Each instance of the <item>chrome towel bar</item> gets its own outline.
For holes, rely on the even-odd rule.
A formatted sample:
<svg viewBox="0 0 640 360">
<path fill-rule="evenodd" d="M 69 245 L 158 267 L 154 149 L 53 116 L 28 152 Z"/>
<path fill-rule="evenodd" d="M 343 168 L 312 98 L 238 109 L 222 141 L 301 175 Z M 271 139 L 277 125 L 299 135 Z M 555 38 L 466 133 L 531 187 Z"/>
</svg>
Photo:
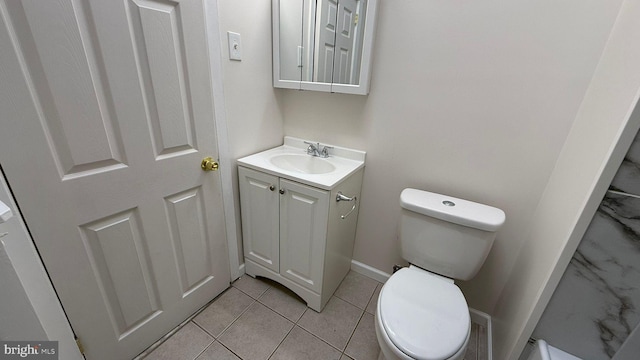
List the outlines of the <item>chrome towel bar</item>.
<svg viewBox="0 0 640 360">
<path fill-rule="evenodd" d="M 357 203 L 357 196 L 349 197 L 345 195 L 341 192 L 338 192 L 336 196 L 336 200 L 337 202 L 344 201 L 349 201 L 349 202 L 353 201 L 354 203 L 351 209 L 345 214 L 340 216 L 341 219 L 345 219 L 356 209 Z"/>
</svg>

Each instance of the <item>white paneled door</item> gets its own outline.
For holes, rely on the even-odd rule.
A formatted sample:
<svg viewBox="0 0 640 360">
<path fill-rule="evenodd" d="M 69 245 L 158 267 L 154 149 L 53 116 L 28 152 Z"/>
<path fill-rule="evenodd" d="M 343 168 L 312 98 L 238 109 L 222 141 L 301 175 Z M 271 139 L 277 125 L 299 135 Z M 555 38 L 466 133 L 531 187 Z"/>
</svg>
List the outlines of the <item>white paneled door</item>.
<svg viewBox="0 0 640 360">
<path fill-rule="evenodd" d="M 318 82 L 332 83 L 333 64 L 335 51 L 336 31 L 336 25 L 338 4 L 337 0 L 323 0 L 318 3 L 316 17 L 316 34 L 317 38 L 315 42 L 314 73 L 314 80 Z"/>
<path fill-rule="evenodd" d="M 205 156 L 217 157 L 212 90 L 212 80 L 209 64 L 203 0 L 172 1 L 168 0 L 0 0 L 0 161 L 73 328 L 80 337 L 89 360 L 132 358 L 230 285 L 219 172 L 204 172 L 199 165 Z"/>
<path fill-rule="evenodd" d="M 355 84 L 356 82 L 352 80 L 352 73 L 354 49 L 356 38 L 355 28 L 358 20 L 357 13 L 357 7 L 356 0 L 340 0 L 338 5 L 336 26 L 335 37 L 335 57 L 333 63 L 333 77 L 332 82 L 342 84 Z"/>
</svg>

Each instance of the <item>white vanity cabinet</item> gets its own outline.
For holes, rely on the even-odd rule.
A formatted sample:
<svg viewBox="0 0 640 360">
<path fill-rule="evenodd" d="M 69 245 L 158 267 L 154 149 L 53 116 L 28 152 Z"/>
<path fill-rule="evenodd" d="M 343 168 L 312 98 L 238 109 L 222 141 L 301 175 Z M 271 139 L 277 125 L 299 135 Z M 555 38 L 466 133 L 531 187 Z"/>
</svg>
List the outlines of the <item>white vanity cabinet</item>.
<svg viewBox="0 0 640 360">
<path fill-rule="evenodd" d="M 347 177 L 332 189 L 323 189 L 239 165 L 239 185 L 241 205 L 243 242 L 245 261 L 245 272 L 252 276 L 262 276 L 278 282 L 289 288 L 306 301 L 308 306 L 317 311 L 321 310 L 350 269 L 359 204 L 360 190 L 363 172 L 362 168 Z M 357 197 L 352 201 L 336 201 L 339 192 L 349 197 Z"/>
</svg>

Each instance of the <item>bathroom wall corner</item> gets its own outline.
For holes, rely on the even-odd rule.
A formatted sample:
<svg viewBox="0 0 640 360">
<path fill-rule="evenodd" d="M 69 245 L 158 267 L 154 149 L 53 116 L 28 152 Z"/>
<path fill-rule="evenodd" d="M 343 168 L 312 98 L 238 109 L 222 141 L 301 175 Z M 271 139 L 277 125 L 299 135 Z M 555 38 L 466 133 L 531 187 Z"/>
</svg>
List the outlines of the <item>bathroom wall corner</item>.
<svg viewBox="0 0 640 360">
<path fill-rule="evenodd" d="M 471 308 L 469 310 L 472 322 L 484 327 L 487 335 L 487 360 L 493 360 L 493 334 L 492 319 L 490 315 L 484 312 Z"/>
<path fill-rule="evenodd" d="M 366 276 L 379 282 L 384 283 L 390 278 L 391 274 L 384 272 L 373 267 L 355 260 L 351 260 L 351 270 L 355 272 Z"/>
<path fill-rule="evenodd" d="M 625 0 L 623 4 L 604 51 L 563 148 L 527 231 L 514 268 L 493 312 L 495 326 L 494 347 L 497 359 L 517 359 L 531 334 L 580 241 L 597 207 L 640 126 L 640 117 L 636 107 L 640 85 L 640 43 L 635 35 L 640 32 L 640 24 L 636 21 L 640 14 L 640 2 Z"/>
</svg>

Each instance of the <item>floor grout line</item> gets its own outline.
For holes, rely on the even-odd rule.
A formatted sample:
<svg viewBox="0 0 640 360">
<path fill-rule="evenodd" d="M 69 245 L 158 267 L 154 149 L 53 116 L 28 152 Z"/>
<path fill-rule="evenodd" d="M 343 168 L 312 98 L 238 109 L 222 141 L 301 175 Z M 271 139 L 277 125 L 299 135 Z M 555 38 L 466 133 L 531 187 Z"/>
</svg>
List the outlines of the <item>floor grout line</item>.
<svg viewBox="0 0 640 360">
<path fill-rule="evenodd" d="M 362 314 L 361 314 L 359 319 L 356 325 L 351 333 L 344 350 L 343 352 L 343 356 L 345 354 L 348 346 L 353 337 L 354 334 L 361 322 L 364 317 L 364 314 L 367 312 L 365 311 L 364 310 Z M 348 354 L 347 355 L 348 357 Z"/>
<path fill-rule="evenodd" d="M 190 322 L 213 339 L 192 359 L 194 360 L 201 356 L 212 346 L 216 343 L 220 344 L 222 347 L 241 360 L 248 360 L 243 358 L 219 340 L 235 324 L 257 303 L 284 319 L 292 325 L 274 349 L 270 353 L 266 359 L 272 359 L 278 350 L 280 349 L 296 327 L 303 331 L 307 334 L 338 352 L 340 358 L 359 360 L 349 355 L 346 351 L 348 347 L 353 340 L 358 327 L 362 325 L 366 313 L 375 317 L 375 313 L 368 313 L 367 309 L 373 300 L 378 286 L 384 285 L 376 281 L 376 286 L 373 291 L 368 297 L 368 300 L 363 308 L 355 304 L 348 300 L 334 294 L 330 297 L 336 298 L 354 307 L 361 312 L 354 327 L 350 332 L 343 350 L 341 350 L 299 324 L 307 313 L 307 311 L 314 311 L 307 306 L 301 314 L 296 320 L 291 320 L 264 302 L 263 296 L 277 288 L 273 285 L 263 281 L 268 286 L 258 295 L 254 296 L 232 284 L 224 291 L 202 307 L 187 319 L 150 347 L 136 357 L 137 360 L 146 358 L 148 356 Z M 195 321 L 195 317 L 201 313 L 232 287 L 251 299 L 249 305 L 244 309 L 221 331 L 217 337 L 212 334 L 206 329 Z M 481 347 L 479 343 L 481 341 L 479 331 L 476 331 L 472 336 L 476 339 L 475 343 L 476 347 L 476 359 L 486 359 L 486 355 L 478 353 Z M 465 357 L 465 360 L 476 360 L 474 359 Z M 260 281 L 260 279 L 252 278 L 252 280 Z M 478 323 L 473 323 L 478 327 L 481 327 Z M 356 299 L 362 292 L 353 294 L 357 294 Z M 349 295 L 344 293 L 345 297 Z M 357 344 L 352 346 L 361 346 Z"/>
<path fill-rule="evenodd" d="M 271 353 L 267 359 L 271 359 L 271 358 L 284 342 L 286 339 L 296 326 L 295 322 L 291 328 L 276 347 Z"/>
<path fill-rule="evenodd" d="M 198 315 L 202 312 L 210 305 L 226 292 L 232 285 L 230 283 L 230 287 L 226 289 L 204 305 L 182 322 L 172 329 L 166 334 L 135 357 L 134 356 L 134 360 L 143 360 L 156 349 L 159 347 L 187 324 L 192 321 L 196 326 L 197 324 L 192 320 Z M 199 326 L 198 327 L 205 331 L 206 334 L 213 337 L 215 341 L 215 337 Z"/>
<path fill-rule="evenodd" d="M 203 350 L 198 353 L 192 360 L 195 360 L 207 350 L 210 346 L 216 342 L 215 338 L 213 338 L 211 343 L 210 343 L 206 346 L 205 346 Z"/>
<path fill-rule="evenodd" d="M 232 322 L 221 331 L 218 337 L 213 337 L 217 340 L 224 335 L 224 334 L 231 326 L 237 322 L 239 318 L 247 312 L 249 308 L 254 305 L 257 301 L 257 300 L 252 298 L 253 301 L 235 318 L 234 318 Z M 219 341 L 221 344 L 223 343 Z"/>
<path fill-rule="evenodd" d="M 218 341 L 217 342 L 226 349 L 237 357 L 242 360 L 241 356 L 235 352 L 227 346 L 222 343 Z"/>
<path fill-rule="evenodd" d="M 191 320 L 191 322 L 210 336 L 215 340 L 217 338 L 213 335 L 206 329 L 202 326 L 196 322 L 195 323 L 195 318 Z"/>
<path fill-rule="evenodd" d="M 303 327 L 296 324 L 299 328 L 309 334 L 315 338 L 328 345 L 332 348 L 341 353 L 342 355 L 343 353 L 343 351 L 342 351 L 333 345 L 329 343 L 323 339 L 316 335 L 311 332 Z"/>
</svg>

